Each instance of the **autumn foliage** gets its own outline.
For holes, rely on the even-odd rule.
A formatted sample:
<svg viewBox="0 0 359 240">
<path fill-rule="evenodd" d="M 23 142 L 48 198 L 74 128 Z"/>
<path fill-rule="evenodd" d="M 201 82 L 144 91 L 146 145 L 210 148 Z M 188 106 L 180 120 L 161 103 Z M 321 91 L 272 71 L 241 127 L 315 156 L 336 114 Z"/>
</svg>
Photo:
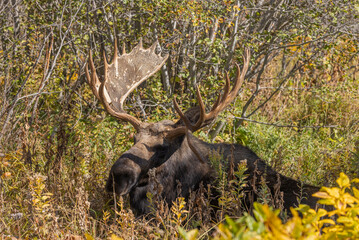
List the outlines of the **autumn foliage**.
<svg viewBox="0 0 359 240">
<path fill-rule="evenodd" d="M 354 239 L 359 237 L 358 214 L 359 125 L 358 36 L 359 6 L 357 1 L 344 0 L 318 1 L 186 0 L 92 1 L 82 0 L 60 1 L 0 0 L 0 237 L 4 239 L 228 239 Z M 94 58 L 99 74 L 103 70 L 101 65 L 102 51 L 110 60 L 115 38 L 128 51 L 136 45 L 141 37 L 146 48 L 158 39 L 159 43 L 157 51 L 170 54 L 164 68 L 127 98 L 126 111 L 144 121 L 154 122 L 166 119 L 177 119 L 172 102 L 175 95 L 183 109 L 196 105 L 194 86 L 200 85 L 201 93 L 208 106 L 212 104 L 219 89 L 223 88 L 226 73 L 233 77 L 236 71 L 235 63 L 242 65 L 243 50 L 247 48 L 251 50 L 251 60 L 244 84 L 233 104 L 224 111 L 209 128 L 204 129 L 196 136 L 205 141 L 236 143 L 249 147 L 269 165 L 282 174 L 305 183 L 323 187 L 317 195 L 322 203 L 333 208 L 313 210 L 301 205 L 291 211 L 292 217 L 280 209 L 263 182 L 258 203 L 253 203 L 253 212 L 242 208 L 243 189 L 246 185 L 245 166 L 240 166 L 232 176 L 228 176 L 220 153 L 213 153 L 212 163 L 218 176 L 211 186 L 202 186 L 187 199 L 179 198 L 170 209 L 159 196 L 147 194 L 153 206 L 153 213 L 145 218 L 136 218 L 130 208 L 127 197 L 121 198 L 106 193 L 104 187 L 111 166 L 116 159 L 133 144 L 133 128 L 107 115 L 86 84 L 84 70 L 90 48 L 95 53 Z M 213 206 L 212 191 L 219 194 L 219 206 Z"/>
</svg>

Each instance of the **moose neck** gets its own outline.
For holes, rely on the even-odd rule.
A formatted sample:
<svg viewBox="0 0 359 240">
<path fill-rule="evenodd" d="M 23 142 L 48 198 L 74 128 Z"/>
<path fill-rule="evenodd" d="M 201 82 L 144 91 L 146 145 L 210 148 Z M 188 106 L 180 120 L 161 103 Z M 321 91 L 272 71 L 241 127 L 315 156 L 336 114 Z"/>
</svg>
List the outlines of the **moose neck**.
<svg viewBox="0 0 359 240">
<path fill-rule="evenodd" d="M 161 180 L 158 182 L 166 183 L 163 187 L 163 196 L 165 196 L 169 202 L 174 201 L 178 193 L 172 190 L 180 188 L 181 194 L 183 196 L 187 196 L 190 190 L 197 189 L 200 183 L 200 182 L 209 183 L 213 175 L 212 173 L 212 169 L 208 161 L 201 162 L 190 148 L 186 137 L 177 140 L 178 142 L 174 143 L 172 151 L 174 152 L 168 160 L 156 169 L 157 177 Z M 209 147 L 211 148 L 215 145 L 206 143 L 189 134 L 190 140 L 192 145 L 196 146 L 197 151 L 207 160 L 208 158 Z"/>
</svg>

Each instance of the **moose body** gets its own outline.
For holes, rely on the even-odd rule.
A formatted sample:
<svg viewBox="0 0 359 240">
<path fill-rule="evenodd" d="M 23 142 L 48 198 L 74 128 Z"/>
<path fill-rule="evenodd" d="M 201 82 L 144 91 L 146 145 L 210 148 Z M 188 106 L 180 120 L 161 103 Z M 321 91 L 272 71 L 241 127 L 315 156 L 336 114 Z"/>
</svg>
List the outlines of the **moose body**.
<svg viewBox="0 0 359 240">
<path fill-rule="evenodd" d="M 317 199 L 311 195 L 320 189 L 310 185 L 302 185 L 297 181 L 279 174 L 269 166 L 247 147 L 237 144 L 212 144 L 204 142 L 192 135 L 185 136 L 176 140 L 175 142 L 158 144 L 157 133 L 153 136 L 140 134 L 139 139 L 131 149 L 120 157 L 112 167 L 106 186 L 107 191 L 114 191 L 121 195 L 129 193 L 131 206 L 139 215 L 143 214 L 147 214 L 150 210 L 147 193 L 158 194 L 154 192 L 157 184 L 161 184 L 162 189 L 161 195 L 169 205 L 178 197 L 188 197 L 190 191 L 198 189 L 200 183 L 207 184 L 211 184 L 216 177 L 216 172 L 211 165 L 210 156 L 213 152 L 221 153 L 222 157 L 226 163 L 230 164 L 233 159 L 234 168 L 245 159 L 246 163 L 249 186 L 245 189 L 247 198 L 243 203 L 246 208 L 251 209 L 248 205 L 257 199 L 256 189 L 260 188 L 261 181 L 260 177 L 265 175 L 265 180 L 274 197 L 275 186 L 280 180 L 280 191 L 283 192 L 283 206 L 289 213 L 289 208 L 299 205 L 298 200 L 303 193 L 304 195 L 301 202 L 315 208 Z M 202 155 L 205 161 L 201 162 L 190 148 L 186 139 L 187 137 L 191 138 L 190 142 L 196 147 L 198 153 Z M 153 150 L 152 155 L 148 160 L 141 155 L 145 152 L 140 150 L 138 145 L 142 145 L 147 149 Z M 148 175 L 148 169 L 155 169 L 155 179 L 151 179 Z M 178 194 L 178 183 L 181 187 L 180 196 Z"/>
<path fill-rule="evenodd" d="M 232 162 L 234 167 L 243 160 L 247 160 L 247 170 L 249 187 L 245 190 L 247 194 L 247 206 L 256 199 L 258 187 L 263 177 L 273 196 L 278 192 L 278 183 L 280 182 L 279 190 L 282 194 L 284 208 L 287 209 L 298 204 L 297 197 L 302 198 L 301 202 L 315 207 L 317 199 L 311 196 L 319 188 L 308 185 L 302 185 L 297 181 L 279 174 L 270 167 L 253 152 L 246 147 L 236 144 L 209 144 L 198 139 L 191 134 L 212 122 L 235 98 L 244 80 L 249 64 L 250 55 L 248 49 L 244 53 L 242 71 L 237 64 L 237 75 L 231 89 L 229 76 L 227 72 L 223 93 L 219 95 L 211 110 L 207 113 L 198 86 L 196 92 L 199 106 L 190 109 L 183 114 L 174 97 L 174 107 L 181 119 L 177 122 L 166 120 L 155 123 L 145 123 L 125 112 L 123 106 L 125 100 L 129 93 L 161 68 L 167 59 L 168 55 L 163 57 L 155 53 L 156 43 L 148 49 L 144 49 L 141 41 L 130 53 L 126 53 L 124 47 L 122 55 L 118 57 L 117 48 L 117 40 L 115 40 L 114 55 L 111 65 L 104 54 L 104 75 L 101 82 L 98 78 L 91 53 L 85 71 L 88 82 L 94 94 L 102 103 L 108 113 L 120 120 L 131 123 L 137 132 L 134 139 L 134 145 L 119 158 L 112 166 L 106 186 L 108 191 L 113 191 L 120 195 L 130 194 L 131 207 L 139 214 L 147 213 L 150 208 L 146 193 L 160 194 L 169 205 L 180 195 L 187 198 L 191 190 L 197 189 L 202 181 L 204 184 L 211 183 L 216 176 L 215 170 L 210 163 L 210 154 L 215 151 L 222 154 L 222 158 L 228 163 Z M 149 175 L 149 169 L 155 169 L 156 174 L 153 179 Z M 162 185 L 162 191 L 158 193 L 155 187 L 158 183 Z M 181 187 L 181 192 L 176 191 L 179 183 Z M 90 66 L 91 76 L 87 67 Z"/>
</svg>

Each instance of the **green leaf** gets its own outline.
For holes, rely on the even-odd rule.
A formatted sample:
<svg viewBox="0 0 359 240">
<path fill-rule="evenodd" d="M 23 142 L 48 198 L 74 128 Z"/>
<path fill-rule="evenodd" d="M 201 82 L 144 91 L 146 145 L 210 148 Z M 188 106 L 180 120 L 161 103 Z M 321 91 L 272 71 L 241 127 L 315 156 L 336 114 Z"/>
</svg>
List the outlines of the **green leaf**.
<svg viewBox="0 0 359 240">
<path fill-rule="evenodd" d="M 236 233 L 237 231 L 238 233 L 238 224 L 232 220 L 229 216 L 226 215 L 225 218 L 227 223 L 231 228 L 232 232 Z"/>
</svg>

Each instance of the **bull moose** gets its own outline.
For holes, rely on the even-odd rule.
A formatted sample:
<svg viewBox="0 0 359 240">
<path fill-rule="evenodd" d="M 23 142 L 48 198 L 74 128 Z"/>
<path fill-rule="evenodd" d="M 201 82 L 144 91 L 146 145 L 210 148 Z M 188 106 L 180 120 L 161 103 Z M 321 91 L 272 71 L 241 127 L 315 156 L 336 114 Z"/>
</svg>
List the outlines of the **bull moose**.
<svg viewBox="0 0 359 240">
<path fill-rule="evenodd" d="M 305 195 L 301 202 L 315 208 L 317 199 L 311 195 L 318 191 L 318 187 L 302 184 L 295 180 L 279 174 L 269 166 L 247 147 L 237 144 L 213 144 L 204 142 L 191 134 L 210 124 L 235 98 L 240 89 L 249 66 L 250 54 L 249 50 L 244 51 L 242 70 L 237 64 L 237 74 L 231 89 L 229 73 L 226 77 L 226 83 L 222 94 L 218 94 L 218 98 L 208 113 L 197 86 L 196 91 L 199 106 L 190 109 L 183 114 L 175 98 L 173 102 L 176 111 L 180 117 L 179 121 L 175 122 L 168 120 L 152 123 L 143 122 L 133 116 L 126 113 L 123 106 L 126 98 L 132 91 L 161 68 L 166 61 L 168 57 L 156 53 L 157 42 L 147 49 L 143 48 L 142 41 L 129 53 L 125 52 L 124 46 L 122 56 L 118 55 L 117 39 L 115 40 L 114 49 L 114 55 L 112 63 L 108 63 L 104 53 L 104 75 L 100 81 L 97 75 L 91 52 L 85 70 L 86 77 L 93 92 L 109 114 L 121 121 L 129 122 L 135 128 L 134 144 L 128 151 L 124 152 L 111 168 L 107 182 L 106 189 L 119 195 L 129 194 L 131 207 L 139 214 L 149 213 L 150 208 L 146 193 L 153 192 L 155 181 L 163 186 L 161 195 L 169 205 L 178 197 L 177 184 L 181 185 L 181 196 L 188 197 L 190 191 L 198 188 L 201 182 L 208 183 L 213 180 L 214 171 L 209 159 L 211 152 L 217 151 L 223 154 L 223 159 L 232 159 L 234 166 L 246 159 L 247 166 L 248 182 L 251 187 L 248 191 L 256 199 L 256 188 L 260 184 L 259 179 L 264 177 L 266 183 L 273 195 L 276 183 L 280 182 L 284 209 L 289 210 L 290 207 L 298 204 L 298 195 Z M 155 179 L 149 177 L 149 170 L 155 168 Z"/>
</svg>

